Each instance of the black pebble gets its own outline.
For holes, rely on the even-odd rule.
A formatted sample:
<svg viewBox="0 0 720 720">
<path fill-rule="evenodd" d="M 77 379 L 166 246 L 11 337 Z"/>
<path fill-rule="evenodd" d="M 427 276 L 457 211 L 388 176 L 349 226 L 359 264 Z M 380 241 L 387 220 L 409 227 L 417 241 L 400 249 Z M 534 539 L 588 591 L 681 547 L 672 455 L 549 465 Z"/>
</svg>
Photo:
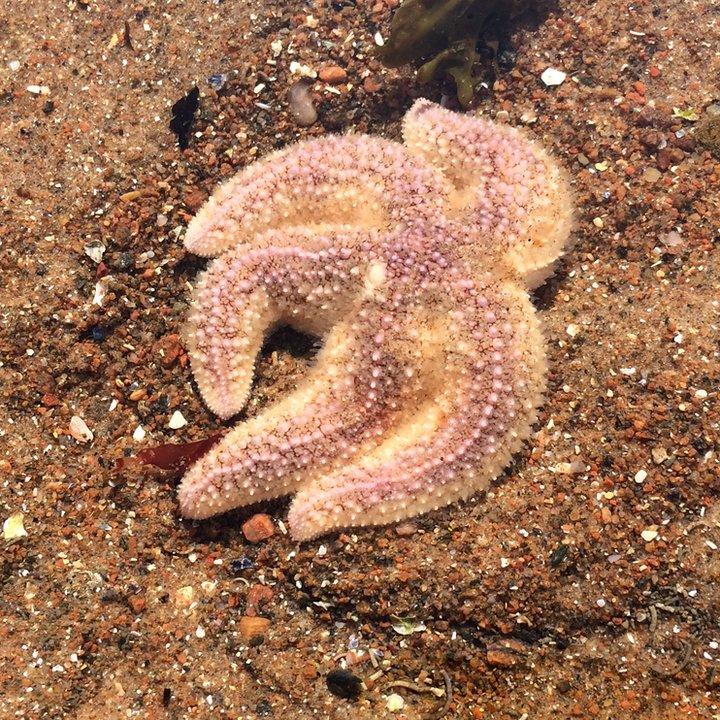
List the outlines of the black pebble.
<svg viewBox="0 0 720 720">
<path fill-rule="evenodd" d="M 551 567 L 558 567 L 564 561 L 568 554 L 570 549 L 568 545 L 564 544 L 560 544 L 553 552 L 550 558 Z"/>
<path fill-rule="evenodd" d="M 334 695 L 341 698 L 352 700 L 356 700 L 360 695 L 362 688 L 362 683 L 359 677 L 347 670 L 337 669 L 330 672 L 326 678 L 326 683 L 329 691 Z"/>
<path fill-rule="evenodd" d="M 95 326 L 90 329 L 90 334 L 93 341 L 98 342 L 102 342 L 105 338 L 106 332 L 103 328 L 98 326 Z"/>
<path fill-rule="evenodd" d="M 199 101 L 200 93 L 199 89 L 196 85 L 183 97 L 172 106 L 172 118 L 169 124 L 170 129 L 177 135 L 179 145 L 182 150 L 188 147 L 190 131 L 192 126 L 195 114 L 199 106 Z"/>
<path fill-rule="evenodd" d="M 231 560 L 230 564 L 230 570 L 233 575 L 238 575 L 243 571 L 249 569 L 253 567 L 253 563 L 251 559 L 247 557 L 242 557 L 242 558 Z"/>
</svg>

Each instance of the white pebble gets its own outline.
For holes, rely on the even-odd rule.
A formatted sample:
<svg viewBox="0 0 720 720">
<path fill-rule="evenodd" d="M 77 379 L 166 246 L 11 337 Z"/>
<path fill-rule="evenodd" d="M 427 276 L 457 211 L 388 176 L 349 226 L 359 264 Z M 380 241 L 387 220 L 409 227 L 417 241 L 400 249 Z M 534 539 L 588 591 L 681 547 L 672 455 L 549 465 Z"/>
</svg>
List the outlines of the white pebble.
<svg viewBox="0 0 720 720">
<path fill-rule="evenodd" d="M 133 433 L 133 439 L 137 442 L 141 442 L 146 437 L 146 432 L 142 426 L 143 425 L 138 425 Z"/>
<path fill-rule="evenodd" d="M 6 519 L 3 524 L 3 539 L 8 542 L 28 535 L 28 534 L 24 526 L 24 516 L 22 512 L 17 512 Z"/>
<path fill-rule="evenodd" d="M 309 66 L 302 64 L 296 61 L 292 61 L 289 66 L 290 73 L 294 75 L 299 75 L 302 77 L 307 77 L 313 79 L 317 77 L 317 72 Z"/>
<path fill-rule="evenodd" d="M 559 86 L 566 80 L 567 76 L 565 72 L 549 67 L 542 73 L 541 78 L 542 82 L 547 86 Z"/>
<path fill-rule="evenodd" d="M 635 474 L 634 479 L 636 483 L 641 484 L 646 480 L 648 473 L 643 469 L 641 469 Z"/>
<path fill-rule="evenodd" d="M 171 429 L 179 429 L 187 425 L 187 421 L 180 411 L 176 410 L 171 417 L 167 426 Z"/>
<path fill-rule="evenodd" d="M 658 537 L 658 531 L 652 527 L 646 529 L 641 532 L 642 539 L 646 542 L 650 542 Z"/>
<path fill-rule="evenodd" d="M 82 418 L 76 415 L 73 415 L 70 421 L 69 428 L 70 435 L 80 442 L 88 442 L 93 440 L 94 436 L 92 432 Z"/>
<path fill-rule="evenodd" d="M 96 263 L 100 263 L 106 250 L 106 246 L 99 240 L 93 240 L 84 246 L 84 253 Z"/>
</svg>

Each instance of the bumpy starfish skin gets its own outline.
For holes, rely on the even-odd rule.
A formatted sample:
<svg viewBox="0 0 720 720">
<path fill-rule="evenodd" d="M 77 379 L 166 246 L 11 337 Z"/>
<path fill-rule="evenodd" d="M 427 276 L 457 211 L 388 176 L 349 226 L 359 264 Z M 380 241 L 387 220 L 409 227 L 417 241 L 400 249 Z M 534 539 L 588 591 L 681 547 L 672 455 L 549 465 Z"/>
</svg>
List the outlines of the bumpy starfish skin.
<svg viewBox="0 0 720 720">
<path fill-rule="evenodd" d="M 402 144 L 364 136 L 329 137 L 297 144 L 246 169 L 217 191 L 189 226 L 185 245 L 195 253 L 217 257 L 199 279 L 185 333 L 196 381 L 210 409 L 225 419 L 243 409 L 252 383 L 255 360 L 268 330 L 282 323 L 325 338 L 313 369 L 295 391 L 254 418 L 238 424 L 186 473 L 179 490 L 181 512 L 196 519 L 278 496 L 296 494 L 288 518 L 293 537 L 303 540 L 339 527 L 388 523 L 431 510 L 484 489 L 506 466 L 529 433 L 545 387 L 545 352 L 537 317 L 527 292 L 549 275 L 569 236 L 572 209 L 563 175 L 546 153 L 518 131 L 473 117 L 452 113 L 422 99 L 405 115 Z"/>
</svg>

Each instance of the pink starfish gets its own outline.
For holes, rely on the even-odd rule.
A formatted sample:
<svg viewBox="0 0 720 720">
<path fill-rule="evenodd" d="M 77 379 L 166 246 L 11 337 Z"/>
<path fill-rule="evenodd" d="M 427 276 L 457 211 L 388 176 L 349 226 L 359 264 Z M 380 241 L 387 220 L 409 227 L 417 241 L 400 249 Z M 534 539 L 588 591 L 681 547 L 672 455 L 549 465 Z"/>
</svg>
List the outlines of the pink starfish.
<svg viewBox="0 0 720 720">
<path fill-rule="evenodd" d="M 404 144 L 362 135 L 334 136 L 297 144 L 248 167 L 216 191 L 187 229 L 186 248 L 203 256 L 217 256 L 198 281 L 185 334 L 197 383 L 211 411 L 226 419 L 243 409 L 251 386 L 255 360 L 267 331 L 282 323 L 325 338 L 314 368 L 296 390 L 255 418 L 238 424 L 186 473 L 179 490 L 181 512 L 188 517 L 204 518 L 236 507 L 295 493 L 288 519 L 293 537 L 301 541 L 339 527 L 380 524 L 416 515 L 468 496 L 483 488 L 503 470 L 529 433 L 545 387 L 545 350 L 536 314 L 527 293 L 550 274 L 572 227 L 570 195 L 561 171 L 546 153 L 519 131 L 418 100 L 403 122 Z"/>
</svg>

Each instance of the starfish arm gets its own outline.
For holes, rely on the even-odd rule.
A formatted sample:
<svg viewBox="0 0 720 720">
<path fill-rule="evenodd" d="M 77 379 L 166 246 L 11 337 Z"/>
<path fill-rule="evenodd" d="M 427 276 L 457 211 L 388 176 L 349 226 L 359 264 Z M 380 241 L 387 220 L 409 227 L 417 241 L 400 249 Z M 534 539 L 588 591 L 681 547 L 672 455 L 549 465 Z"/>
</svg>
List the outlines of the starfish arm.
<svg viewBox="0 0 720 720">
<path fill-rule="evenodd" d="M 474 223 L 479 231 L 480 241 L 475 240 L 467 249 L 467 254 L 481 262 L 491 253 L 498 254 L 524 281 L 527 287 L 535 288 L 549 276 L 568 239 L 572 225 L 572 206 L 569 186 L 559 165 L 538 145 L 517 129 L 468 115 L 459 115 L 426 100 L 418 100 L 403 119 L 403 139 L 410 152 L 436 167 L 453 185 L 449 215 Z"/>
<path fill-rule="evenodd" d="M 255 361 L 267 334 L 278 324 L 288 324 L 311 334 L 322 335 L 348 311 L 363 284 L 362 273 L 368 265 L 357 245 L 372 238 L 368 231 L 318 236 L 306 230 L 295 229 L 284 232 L 272 231 L 263 236 L 264 248 L 247 251 L 237 248 L 214 260 L 198 281 L 191 305 L 192 309 L 183 333 L 195 378 L 206 403 L 214 413 L 226 420 L 244 407 L 253 381 Z"/>
<path fill-rule="evenodd" d="M 537 320 L 526 292 L 506 285 L 489 305 L 476 295 L 465 296 L 464 309 L 476 305 L 475 311 L 456 315 L 445 330 L 443 362 L 425 377 L 425 402 L 418 408 L 408 408 L 399 426 L 391 428 L 386 440 L 371 451 L 359 454 L 357 462 L 324 475 L 302 486 L 292 504 L 289 515 L 291 534 L 297 540 L 305 540 L 339 527 L 386 524 L 429 511 L 482 490 L 502 471 L 529 433 L 542 397 L 545 370 L 543 345 Z"/>
<path fill-rule="evenodd" d="M 444 178 L 431 167 L 413 157 L 401 144 L 361 135 L 327 137 L 294 145 L 249 166 L 218 188 L 189 224 L 184 242 L 189 251 L 205 257 L 213 257 L 236 245 L 257 248 L 258 237 L 266 229 L 309 226 L 321 231 L 331 226 L 385 229 L 430 217 L 439 211 L 450 188 Z"/>
<path fill-rule="evenodd" d="M 364 298 L 349 318 L 336 324 L 327 337 L 325 345 L 309 375 L 294 392 L 256 417 L 236 426 L 186 473 L 179 490 L 180 511 L 187 517 L 203 518 L 234 508 L 291 493 L 314 476 L 347 464 L 360 452 L 368 452 L 378 443 L 400 408 L 406 406 L 414 388 L 413 373 L 407 373 L 415 355 L 410 343 L 396 343 L 393 350 L 402 356 L 402 361 L 382 347 L 382 316 L 387 313 L 373 299 Z"/>
</svg>

